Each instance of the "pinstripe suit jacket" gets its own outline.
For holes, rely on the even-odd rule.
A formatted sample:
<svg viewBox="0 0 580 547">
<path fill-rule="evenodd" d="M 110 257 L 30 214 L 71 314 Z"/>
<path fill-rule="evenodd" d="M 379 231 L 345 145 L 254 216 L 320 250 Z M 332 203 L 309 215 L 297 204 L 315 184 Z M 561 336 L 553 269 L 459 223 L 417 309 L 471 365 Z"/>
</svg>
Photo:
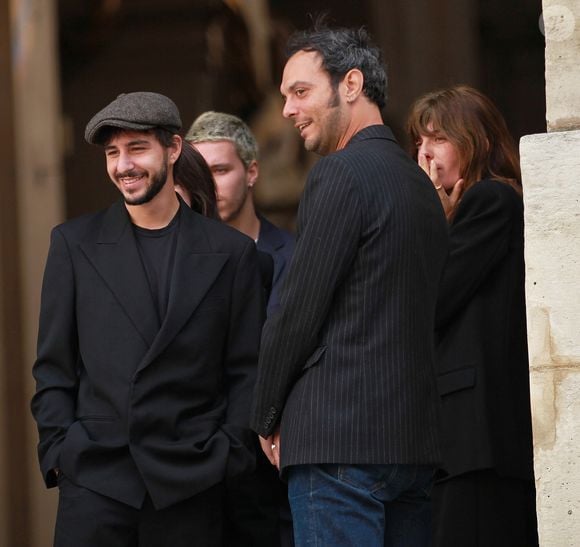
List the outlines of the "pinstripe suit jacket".
<svg viewBox="0 0 580 547">
<path fill-rule="evenodd" d="M 251 426 L 263 437 L 271 434 L 281 418 L 281 465 L 332 463 L 370 464 L 385 463 L 436 463 L 439 458 L 433 345 L 434 315 L 438 284 L 447 252 L 447 227 L 440 202 L 428 178 L 397 144 L 389 128 L 379 125 L 365 128 L 353 137 L 346 148 L 321 159 L 310 172 L 298 213 L 297 244 L 282 292 L 280 310 L 267 320 L 264 328 Z"/>
</svg>

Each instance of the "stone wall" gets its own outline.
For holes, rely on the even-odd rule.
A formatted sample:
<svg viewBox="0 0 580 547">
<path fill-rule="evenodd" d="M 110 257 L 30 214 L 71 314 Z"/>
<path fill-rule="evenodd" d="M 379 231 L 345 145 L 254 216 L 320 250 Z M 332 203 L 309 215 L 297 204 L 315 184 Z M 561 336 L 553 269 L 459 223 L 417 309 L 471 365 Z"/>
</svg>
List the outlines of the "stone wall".
<svg viewBox="0 0 580 547">
<path fill-rule="evenodd" d="M 526 281 L 535 462 L 539 535 L 541 546 L 566 547 L 578 544 L 580 536 L 580 236 L 580 105 L 580 3 L 576 0 L 543 0 L 543 18 L 546 41 L 546 70 L 547 134 L 532 135 L 522 138 L 520 146 L 525 208 L 527 277 Z"/>
<path fill-rule="evenodd" d="M 580 2 L 576 0 L 543 0 L 543 22 L 546 41 L 546 91 L 547 121 L 548 131 L 562 131 L 580 128 Z"/>
<path fill-rule="evenodd" d="M 580 130 L 524 137 L 521 142 L 521 156 L 524 186 L 526 233 L 527 297 L 536 480 L 539 529 L 541 545 L 552 547 L 577 545 L 580 537 L 580 301 L 580 150 Z"/>
</svg>

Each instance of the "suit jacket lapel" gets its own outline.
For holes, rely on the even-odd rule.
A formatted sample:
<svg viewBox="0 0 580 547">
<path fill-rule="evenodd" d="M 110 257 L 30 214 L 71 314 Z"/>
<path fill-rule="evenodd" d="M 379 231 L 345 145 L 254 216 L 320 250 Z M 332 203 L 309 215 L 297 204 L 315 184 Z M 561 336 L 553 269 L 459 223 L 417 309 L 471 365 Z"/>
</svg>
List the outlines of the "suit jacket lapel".
<svg viewBox="0 0 580 547">
<path fill-rule="evenodd" d="M 101 228 L 96 241 L 85 242 L 80 246 L 88 259 L 99 273 L 148 346 L 152 343 L 158 331 L 158 325 L 154 305 L 144 269 L 140 258 L 128 213 L 122 201 L 118 201 L 106 211 Z"/>
<path fill-rule="evenodd" d="M 148 352 L 141 363 L 140 368 L 147 366 L 175 337 L 203 299 L 228 260 L 229 255 L 225 253 L 217 253 L 212 250 L 205 228 L 202 222 L 202 218 L 182 203 L 180 223 L 175 256 L 167 312 L 160 329 Z"/>
</svg>

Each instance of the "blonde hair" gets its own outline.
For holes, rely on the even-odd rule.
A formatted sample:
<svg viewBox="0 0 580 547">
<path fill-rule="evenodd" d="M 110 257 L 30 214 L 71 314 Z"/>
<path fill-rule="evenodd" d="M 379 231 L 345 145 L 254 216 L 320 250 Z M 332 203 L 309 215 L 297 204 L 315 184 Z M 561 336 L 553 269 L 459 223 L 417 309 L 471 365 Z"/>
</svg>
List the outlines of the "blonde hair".
<svg viewBox="0 0 580 547">
<path fill-rule="evenodd" d="M 258 148 L 255 138 L 247 125 L 238 117 L 230 114 L 211 111 L 207 111 L 199 116 L 193 123 L 185 136 L 185 140 L 193 144 L 201 142 L 211 142 L 227 140 L 233 143 L 240 158 L 247 169 L 254 160 L 257 160 Z"/>
</svg>

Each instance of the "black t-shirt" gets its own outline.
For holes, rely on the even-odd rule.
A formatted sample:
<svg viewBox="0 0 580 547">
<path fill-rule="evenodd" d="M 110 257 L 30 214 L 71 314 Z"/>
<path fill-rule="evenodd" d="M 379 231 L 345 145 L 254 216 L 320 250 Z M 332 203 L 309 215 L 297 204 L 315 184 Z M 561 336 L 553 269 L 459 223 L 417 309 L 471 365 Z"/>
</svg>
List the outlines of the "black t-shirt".
<svg viewBox="0 0 580 547">
<path fill-rule="evenodd" d="M 179 211 L 165 228 L 157 229 L 147 229 L 133 225 L 138 248 L 157 312 L 158 320 L 160 326 L 166 314 L 175 253 L 179 222 Z"/>
</svg>

